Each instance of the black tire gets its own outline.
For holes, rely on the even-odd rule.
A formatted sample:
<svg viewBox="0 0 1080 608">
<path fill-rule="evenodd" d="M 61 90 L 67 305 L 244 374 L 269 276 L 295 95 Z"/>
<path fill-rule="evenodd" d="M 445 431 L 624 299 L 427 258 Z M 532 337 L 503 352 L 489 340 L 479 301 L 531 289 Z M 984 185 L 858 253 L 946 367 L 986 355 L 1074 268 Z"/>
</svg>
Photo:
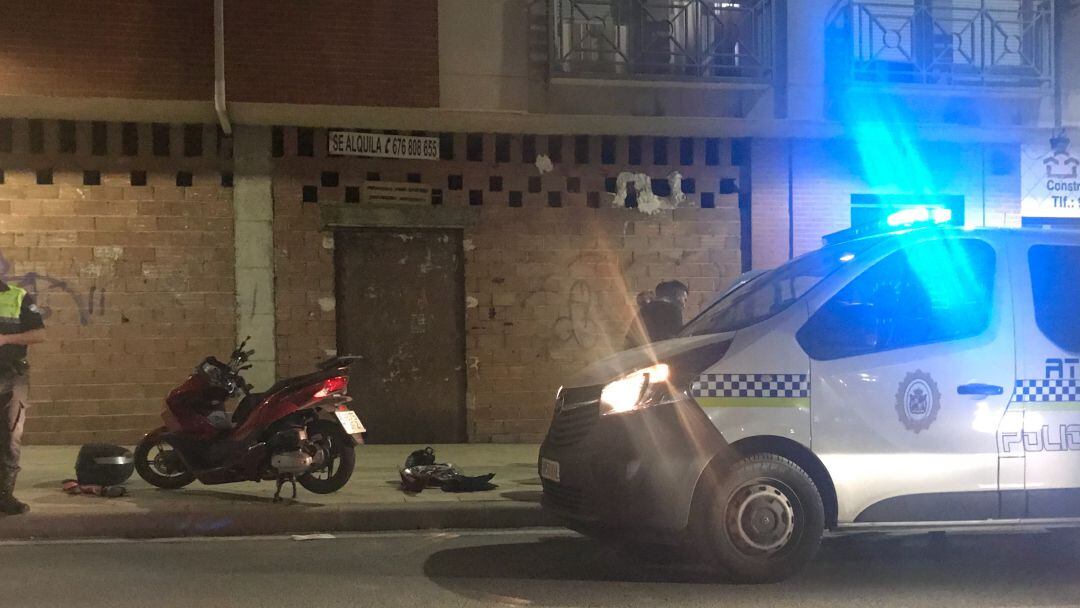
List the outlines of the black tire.
<svg viewBox="0 0 1080 608">
<path fill-rule="evenodd" d="M 176 454 L 170 454 L 174 449 L 160 440 L 156 433 L 151 433 L 144 437 L 135 448 L 133 457 L 136 471 L 142 479 L 154 486 L 163 489 L 178 489 L 190 484 L 195 480 L 195 476 L 185 468 L 182 461 Z M 151 460 L 150 453 L 153 448 L 159 448 L 159 453 Z M 167 466 L 168 470 L 163 469 Z"/>
<path fill-rule="evenodd" d="M 783 580 L 800 571 L 817 553 L 824 529 L 824 510 L 820 494 L 810 477 L 792 461 L 775 454 L 761 453 L 740 460 L 725 471 L 717 471 L 715 476 L 706 475 L 698 492 L 694 512 L 695 540 L 704 556 L 712 562 L 722 575 L 735 583 L 765 583 Z"/>
<path fill-rule="evenodd" d="M 330 494 L 344 487 L 351 477 L 355 466 L 355 453 L 352 439 L 346 435 L 339 425 L 321 419 L 311 424 L 307 429 L 309 439 L 321 445 L 327 462 L 325 467 L 313 473 L 307 473 L 297 478 L 301 486 L 314 494 Z"/>
</svg>

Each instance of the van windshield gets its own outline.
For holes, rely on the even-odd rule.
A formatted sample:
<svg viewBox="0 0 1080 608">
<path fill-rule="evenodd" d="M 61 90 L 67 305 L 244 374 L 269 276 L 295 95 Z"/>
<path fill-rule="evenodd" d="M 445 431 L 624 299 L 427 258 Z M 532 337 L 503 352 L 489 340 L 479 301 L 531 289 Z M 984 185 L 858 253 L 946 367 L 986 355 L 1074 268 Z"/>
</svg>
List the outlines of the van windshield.
<svg viewBox="0 0 1080 608">
<path fill-rule="evenodd" d="M 680 333 L 681 337 L 736 331 L 767 319 L 783 311 L 828 276 L 871 246 L 880 239 L 862 239 L 857 241 L 836 244 L 808 253 L 751 280 L 720 299 L 685 326 Z"/>
</svg>

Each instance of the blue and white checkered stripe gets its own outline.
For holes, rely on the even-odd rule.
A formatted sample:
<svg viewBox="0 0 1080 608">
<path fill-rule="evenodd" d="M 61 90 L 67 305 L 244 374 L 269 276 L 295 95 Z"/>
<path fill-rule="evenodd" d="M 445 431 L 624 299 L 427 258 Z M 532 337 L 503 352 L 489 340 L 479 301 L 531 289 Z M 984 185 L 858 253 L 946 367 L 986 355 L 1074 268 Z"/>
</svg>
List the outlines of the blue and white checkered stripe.
<svg viewBox="0 0 1080 608">
<path fill-rule="evenodd" d="M 706 374 L 701 376 L 692 384 L 691 391 L 695 397 L 750 397 L 773 398 L 807 398 L 809 394 L 809 384 L 806 374 Z"/>
<path fill-rule="evenodd" d="M 1069 402 L 1080 401 L 1080 380 L 1074 379 L 1025 379 L 1016 381 L 1015 402 Z"/>
</svg>

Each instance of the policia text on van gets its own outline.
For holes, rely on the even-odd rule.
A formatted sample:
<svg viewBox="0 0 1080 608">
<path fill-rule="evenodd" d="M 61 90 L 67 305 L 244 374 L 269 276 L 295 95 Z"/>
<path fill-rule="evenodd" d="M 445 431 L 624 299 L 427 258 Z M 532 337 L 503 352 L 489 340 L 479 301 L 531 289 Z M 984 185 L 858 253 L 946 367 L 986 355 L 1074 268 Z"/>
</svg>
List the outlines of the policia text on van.
<svg viewBox="0 0 1080 608">
<path fill-rule="evenodd" d="M 1080 322 L 1073 308 L 1080 299 L 1080 232 L 906 227 L 902 231 L 834 243 L 754 278 L 719 298 L 674 339 L 618 354 L 583 371 L 560 390 L 551 427 L 539 455 L 545 507 L 584 533 L 634 530 L 621 538 L 670 539 L 694 543 L 731 578 L 749 581 L 777 580 L 798 571 L 815 553 L 823 530 L 1062 523 L 1080 524 Z"/>
</svg>

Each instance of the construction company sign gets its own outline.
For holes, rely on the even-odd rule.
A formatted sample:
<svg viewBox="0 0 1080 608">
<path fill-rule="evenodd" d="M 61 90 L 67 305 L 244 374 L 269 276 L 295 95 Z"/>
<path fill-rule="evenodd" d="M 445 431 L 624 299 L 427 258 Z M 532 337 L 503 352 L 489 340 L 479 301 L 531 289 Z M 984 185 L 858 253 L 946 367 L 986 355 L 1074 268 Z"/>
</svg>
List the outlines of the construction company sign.
<svg viewBox="0 0 1080 608">
<path fill-rule="evenodd" d="M 359 156 L 422 160 L 436 160 L 440 159 L 439 139 L 434 137 L 412 136 L 346 131 L 328 131 L 328 154 L 334 156 Z"/>
<path fill-rule="evenodd" d="M 1070 150 L 1070 140 L 1066 137 L 1054 137 L 1050 144 L 1028 144 L 1021 147 L 1022 200 L 1021 211 L 1023 217 L 1060 218 L 1080 218 L 1080 158 L 1077 153 Z"/>
</svg>

